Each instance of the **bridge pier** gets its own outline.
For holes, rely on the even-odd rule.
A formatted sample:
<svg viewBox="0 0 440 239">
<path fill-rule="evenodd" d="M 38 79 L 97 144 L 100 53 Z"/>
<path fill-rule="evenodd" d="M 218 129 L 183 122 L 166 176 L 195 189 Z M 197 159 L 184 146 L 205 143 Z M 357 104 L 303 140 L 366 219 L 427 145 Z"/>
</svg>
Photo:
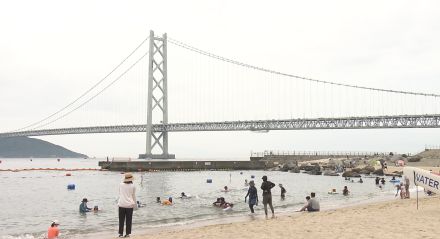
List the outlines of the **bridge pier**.
<svg viewBox="0 0 440 239">
<path fill-rule="evenodd" d="M 175 155 L 173 154 L 139 154 L 139 159 L 175 159 Z"/>
</svg>

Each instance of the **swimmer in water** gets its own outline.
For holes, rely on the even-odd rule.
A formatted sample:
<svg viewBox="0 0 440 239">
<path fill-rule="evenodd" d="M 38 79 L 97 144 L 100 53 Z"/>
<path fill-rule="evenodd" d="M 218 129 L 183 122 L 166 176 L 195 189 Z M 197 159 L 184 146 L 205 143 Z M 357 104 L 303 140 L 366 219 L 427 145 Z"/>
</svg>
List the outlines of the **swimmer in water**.
<svg viewBox="0 0 440 239">
<path fill-rule="evenodd" d="M 172 197 L 169 197 L 169 198 L 163 201 L 162 204 L 163 205 L 172 205 Z"/>
<path fill-rule="evenodd" d="M 227 186 L 224 186 L 224 192 L 228 192 L 229 190 Z"/>
<path fill-rule="evenodd" d="M 222 198 L 217 198 L 217 199 L 213 204 L 213 206 L 217 206 L 217 207 L 221 205 L 222 201 Z"/>
<path fill-rule="evenodd" d="M 161 203 L 161 201 L 160 197 L 156 197 L 156 203 Z"/>
<path fill-rule="evenodd" d="M 181 198 L 187 198 L 187 195 L 183 192 L 182 191 L 180 199 Z"/>
</svg>

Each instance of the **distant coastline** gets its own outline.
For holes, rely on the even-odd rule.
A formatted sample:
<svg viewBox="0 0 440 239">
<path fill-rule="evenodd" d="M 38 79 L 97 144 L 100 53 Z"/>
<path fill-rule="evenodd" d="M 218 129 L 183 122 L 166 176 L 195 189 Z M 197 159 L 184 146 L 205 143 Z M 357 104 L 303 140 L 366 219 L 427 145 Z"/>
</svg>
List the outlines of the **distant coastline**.
<svg viewBox="0 0 440 239">
<path fill-rule="evenodd" d="M 87 155 L 75 152 L 58 145 L 53 144 L 43 140 L 33 138 L 23 137 L 9 137 L 7 138 L 0 138 L 0 158 L 88 158 Z"/>
</svg>

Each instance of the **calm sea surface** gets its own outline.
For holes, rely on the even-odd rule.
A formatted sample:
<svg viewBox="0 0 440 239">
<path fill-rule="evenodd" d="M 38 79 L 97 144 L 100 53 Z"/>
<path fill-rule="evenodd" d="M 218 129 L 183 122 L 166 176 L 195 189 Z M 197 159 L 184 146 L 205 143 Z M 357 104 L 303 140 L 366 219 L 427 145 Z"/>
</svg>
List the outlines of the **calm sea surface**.
<svg viewBox="0 0 440 239">
<path fill-rule="evenodd" d="M 277 184 L 282 183 L 287 191 L 286 200 L 281 201 L 279 186 L 272 189 L 275 212 L 295 211 L 301 208 L 310 192 L 316 192 L 322 209 L 331 208 L 394 197 L 394 187 L 388 180 L 383 190 L 376 187 L 373 178 L 363 178 L 364 184 L 347 182 L 341 177 L 319 176 L 281 172 L 257 171 L 202 171 L 200 172 L 164 172 L 134 173 L 138 200 L 148 205 L 135 211 L 133 221 L 133 234 L 138 230 L 174 225 L 184 225 L 200 221 L 220 219 L 224 221 L 237 216 L 247 216 L 249 211 L 248 206 L 244 201 L 247 189 L 244 185 L 244 179 L 250 180 L 254 174 L 260 200 L 262 200 L 260 187 L 262 175 L 267 175 L 269 180 Z M 17 172 L 0 172 L 0 238 L 43 238 L 52 219 L 60 220 L 60 228 L 63 238 L 72 238 L 91 233 L 108 233 L 116 235 L 118 222 L 117 211 L 118 187 L 123 177 L 119 172 L 93 171 L 73 171 L 71 176 L 66 176 L 66 171 L 21 171 Z M 49 168 L 98 168 L 98 160 L 90 159 L 63 159 L 59 162 L 55 159 L 1 159 L 0 169 Z M 80 203 L 83 197 L 89 198 L 88 207 L 98 206 L 103 211 L 82 215 L 78 212 Z M 224 211 L 212 206 L 212 202 L 218 197 L 225 197 L 226 201 L 235 204 L 232 211 Z M 163 206 L 155 202 L 157 196 L 164 198 L 172 196 L 175 202 L 174 206 Z M 340 195 L 329 195 L 328 191 L 335 187 L 339 193 L 346 184 L 352 194 L 347 197 Z M 191 195 L 193 198 L 183 200 L 178 198 L 181 192 Z M 264 214 L 263 206 L 259 204 L 256 214 Z M 76 190 L 67 190 L 67 185 L 72 183 L 76 185 Z M 226 193 L 220 191 L 226 185 L 232 190 Z M 206 183 L 206 179 L 212 179 L 212 183 Z"/>
</svg>

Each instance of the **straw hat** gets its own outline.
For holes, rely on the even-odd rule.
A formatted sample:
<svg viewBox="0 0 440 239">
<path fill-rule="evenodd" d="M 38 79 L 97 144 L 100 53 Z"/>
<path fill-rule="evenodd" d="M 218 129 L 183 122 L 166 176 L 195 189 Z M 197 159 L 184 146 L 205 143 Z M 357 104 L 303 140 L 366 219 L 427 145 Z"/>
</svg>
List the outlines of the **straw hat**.
<svg viewBox="0 0 440 239">
<path fill-rule="evenodd" d="M 132 174 L 130 173 L 125 173 L 124 178 L 124 182 L 132 182 L 133 180 L 134 179 Z"/>
</svg>

